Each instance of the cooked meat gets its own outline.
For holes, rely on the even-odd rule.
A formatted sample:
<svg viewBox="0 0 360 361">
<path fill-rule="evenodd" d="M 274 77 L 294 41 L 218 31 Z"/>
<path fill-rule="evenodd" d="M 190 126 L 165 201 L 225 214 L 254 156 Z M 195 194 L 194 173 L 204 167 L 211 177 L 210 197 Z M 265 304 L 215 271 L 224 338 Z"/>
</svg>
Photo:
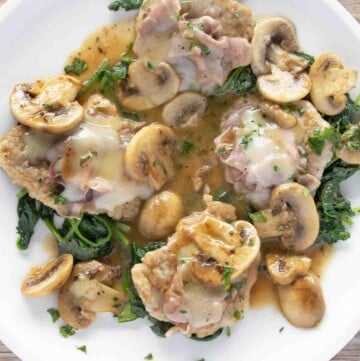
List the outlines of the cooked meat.
<svg viewBox="0 0 360 361">
<path fill-rule="evenodd" d="M 266 208 L 271 190 L 276 186 L 295 179 L 300 183 L 308 187 L 312 194 L 316 192 L 326 165 L 332 158 L 333 152 L 331 144 L 328 140 L 323 152 L 319 157 L 308 145 L 308 137 L 313 134 L 316 129 L 322 130 L 329 125 L 309 102 L 300 101 L 293 104 L 293 108 L 286 112 L 278 106 L 258 99 L 254 96 L 246 100 L 238 100 L 230 111 L 224 115 L 222 125 L 223 133 L 215 141 L 217 153 L 225 167 L 226 180 L 233 185 L 236 191 L 244 193 L 249 202 L 258 209 Z"/>
<path fill-rule="evenodd" d="M 175 332 L 180 331 L 188 336 L 195 334 L 199 337 L 205 337 L 214 333 L 220 328 L 232 325 L 239 321 L 241 315 L 248 306 L 250 290 L 256 279 L 259 260 L 260 242 L 255 230 L 249 223 L 242 221 L 234 222 L 230 225 L 221 216 L 231 217 L 235 220 L 235 211 L 232 206 L 218 202 L 208 202 L 208 208 L 203 212 L 195 213 L 181 220 L 174 235 L 170 237 L 167 245 L 157 250 L 147 253 L 140 264 L 135 265 L 131 272 L 134 284 L 147 310 L 151 316 L 159 320 L 173 323 L 174 327 L 168 331 L 168 336 Z M 226 266 L 231 271 L 226 282 L 224 274 Z"/>
<path fill-rule="evenodd" d="M 252 34 L 253 26 L 253 21 L 250 10 L 232 0 L 224 1 L 214 1 L 210 4 L 206 4 L 206 12 L 201 2 L 190 3 L 183 3 L 178 0 L 167 1 L 163 0 L 145 1 L 138 16 L 136 25 L 137 35 L 134 45 L 134 51 L 139 58 L 156 65 L 161 61 L 165 61 L 172 65 L 182 78 L 182 84 L 180 90 L 200 90 L 206 94 L 210 93 L 217 86 L 221 85 L 233 69 L 250 64 L 252 56 L 251 47 L 248 41 Z"/>
<path fill-rule="evenodd" d="M 237 1 L 233 0 L 210 0 L 206 1 L 200 0 L 193 0 L 183 3 L 182 10 L 191 20 L 203 16 L 209 16 L 216 20 L 220 21 L 225 34 L 232 37 L 243 37 L 250 41 L 252 37 L 255 24 L 251 9 L 246 7 Z"/>
</svg>

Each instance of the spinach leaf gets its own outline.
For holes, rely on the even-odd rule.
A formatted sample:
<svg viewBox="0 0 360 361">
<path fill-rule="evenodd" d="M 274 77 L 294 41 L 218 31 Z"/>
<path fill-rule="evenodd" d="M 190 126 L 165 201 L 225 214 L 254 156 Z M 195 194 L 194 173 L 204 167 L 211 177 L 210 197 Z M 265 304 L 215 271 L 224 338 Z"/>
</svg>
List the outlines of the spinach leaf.
<svg viewBox="0 0 360 361">
<path fill-rule="evenodd" d="M 234 70 L 230 75 L 223 85 L 216 89 L 211 95 L 216 96 L 222 96 L 229 92 L 235 93 L 239 95 L 248 93 L 254 91 L 256 88 L 256 83 L 257 79 L 252 71 L 250 66 L 245 67 L 240 67 Z"/>
<path fill-rule="evenodd" d="M 112 11 L 117 11 L 121 8 L 126 9 L 124 10 L 128 11 L 140 8 L 143 2 L 143 0 L 117 0 L 115 1 L 114 1 L 108 5 L 108 9 Z"/>
<path fill-rule="evenodd" d="M 37 208 L 37 204 L 35 200 L 29 196 L 28 192 L 24 189 L 18 193 L 18 203 L 17 207 L 18 221 L 17 228 L 18 238 L 16 243 L 19 250 L 24 250 L 28 249 L 29 243 L 34 232 L 35 227 L 40 217 L 39 211 Z"/>
<path fill-rule="evenodd" d="M 326 120 L 335 128 L 341 133 L 344 133 L 351 125 L 355 123 L 355 116 L 356 112 L 360 111 L 360 105 L 355 102 L 351 98 L 349 95 L 347 95 L 348 99 L 346 106 L 344 110 L 344 111 L 337 115 L 327 117 Z"/>
<path fill-rule="evenodd" d="M 84 94 L 96 83 L 101 80 L 104 74 L 105 70 L 109 67 L 110 63 L 108 59 L 104 59 L 95 71 L 90 77 L 87 81 L 84 82 L 83 86 L 80 90 L 78 94 L 78 96 L 82 96 Z"/>
<path fill-rule="evenodd" d="M 316 242 L 325 242 L 331 244 L 338 242 L 340 240 L 346 240 L 350 237 L 350 233 L 346 229 L 344 223 L 351 223 L 350 217 L 355 215 L 351 207 L 351 203 L 343 196 L 340 190 L 340 183 L 353 175 L 359 170 L 359 166 L 350 165 L 340 160 L 334 160 L 325 171 L 320 188 L 318 190 L 315 198 L 320 216 L 320 231 Z"/>
<path fill-rule="evenodd" d="M 64 72 L 67 74 L 71 74 L 80 75 L 88 69 L 88 64 L 79 58 L 77 57 L 75 57 L 71 65 L 66 65 L 64 69 Z"/>
<path fill-rule="evenodd" d="M 342 143 L 341 142 L 341 134 L 333 127 L 329 127 L 322 130 L 318 128 L 315 129 L 312 135 L 309 136 L 308 141 L 310 147 L 317 155 L 321 155 L 325 146 L 327 141 L 328 141 L 332 142 L 335 148 L 341 148 Z"/>
<path fill-rule="evenodd" d="M 51 232 L 53 233 L 57 240 L 59 253 L 61 254 L 68 253 L 72 254 L 77 260 L 85 260 L 103 257 L 111 253 L 113 247 L 112 238 L 114 234 L 110 222 L 103 216 L 84 214 L 80 220 L 72 218 L 66 218 L 63 223 L 61 228 L 57 229 L 55 226 L 52 218 L 46 218 L 45 222 Z"/>
<path fill-rule="evenodd" d="M 164 338 L 166 337 L 166 333 L 170 328 L 174 326 L 174 325 L 168 322 L 160 321 L 151 317 L 149 317 L 150 322 L 154 323 L 153 324 L 150 328 L 157 336 Z"/>
</svg>

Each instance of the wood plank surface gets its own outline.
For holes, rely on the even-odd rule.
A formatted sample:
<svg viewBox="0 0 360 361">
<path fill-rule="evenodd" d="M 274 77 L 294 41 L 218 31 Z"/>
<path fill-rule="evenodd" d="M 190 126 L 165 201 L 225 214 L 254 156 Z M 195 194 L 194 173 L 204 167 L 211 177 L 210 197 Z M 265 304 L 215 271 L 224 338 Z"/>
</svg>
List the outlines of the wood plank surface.
<svg viewBox="0 0 360 361">
<path fill-rule="evenodd" d="M 334 357 L 331 361 L 360 361 L 360 331 L 354 338 L 338 355 Z M 350 12 L 360 23 L 360 0 L 339 0 Z M 20 361 L 17 357 L 6 348 L 7 347 L 0 342 L 0 361 Z M 5 1 L 7 0 L 0 0 L 0 7 Z"/>
</svg>

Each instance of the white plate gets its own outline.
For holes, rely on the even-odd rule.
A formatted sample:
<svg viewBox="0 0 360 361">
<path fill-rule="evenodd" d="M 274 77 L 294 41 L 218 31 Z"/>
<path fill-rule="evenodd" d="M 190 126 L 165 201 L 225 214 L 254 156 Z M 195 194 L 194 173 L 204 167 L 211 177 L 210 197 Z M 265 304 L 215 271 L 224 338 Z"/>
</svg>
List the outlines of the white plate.
<svg viewBox="0 0 360 361">
<path fill-rule="evenodd" d="M 43 237 L 39 236 L 32 241 L 29 251 L 22 253 L 15 247 L 16 207 L 16 187 L 11 184 L 5 174 L 0 172 L 0 281 L 1 287 L 0 306 L 0 338 L 24 361 L 42 361 L 85 360 L 85 355 L 76 350 L 76 346 L 86 344 L 88 348 L 87 361 L 143 360 L 150 351 L 156 361 L 194 361 L 204 357 L 208 361 L 254 361 L 279 361 L 288 360 L 327 361 L 349 341 L 360 328 L 360 280 L 359 276 L 360 238 L 359 217 L 355 220 L 357 224 L 352 227 L 352 240 L 337 244 L 335 255 L 322 280 L 327 306 L 326 316 L 321 325 L 313 330 L 302 330 L 291 327 L 273 307 L 249 311 L 244 321 L 232 330 L 232 337 L 222 336 L 209 343 L 195 342 L 178 335 L 166 340 L 156 337 L 149 328 L 147 322 L 141 320 L 130 324 L 118 324 L 110 315 L 99 317 L 94 326 L 68 339 L 61 338 L 58 331 L 59 324 L 53 325 L 45 309 L 56 305 L 55 298 L 30 299 L 20 296 L 19 286 L 24 275 L 31 265 L 45 261 L 49 255 L 44 251 Z M 124 15 L 107 11 L 106 5 L 110 1 L 88 0 L 29 0 L 23 1 L 11 0 L 0 9 L 0 134 L 6 133 L 14 123 L 9 111 L 8 98 L 14 84 L 60 73 L 67 55 L 78 46 L 86 36 L 101 25 L 120 19 Z M 347 66 L 360 70 L 360 28 L 353 18 L 334 0 L 249 0 L 244 3 L 252 8 L 257 16 L 275 14 L 287 16 L 296 23 L 302 47 L 312 54 L 334 51 L 341 56 Z M 354 206 L 360 206 L 360 192 L 355 190 L 360 181 L 360 173 L 344 186 L 346 194 L 351 197 Z M 285 330 L 279 334 L 279 329 L 284 326 Z"/>
</svg>

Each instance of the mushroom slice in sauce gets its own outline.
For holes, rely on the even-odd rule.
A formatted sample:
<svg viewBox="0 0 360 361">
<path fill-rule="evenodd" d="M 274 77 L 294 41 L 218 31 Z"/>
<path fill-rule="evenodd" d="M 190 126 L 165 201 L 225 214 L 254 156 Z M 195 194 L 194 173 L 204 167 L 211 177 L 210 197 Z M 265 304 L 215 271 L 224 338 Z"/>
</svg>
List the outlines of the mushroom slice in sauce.
<svg viewBox="0 0 360 361">
<path fill-rule="evenodd" d="M 353 70 L 345 69 L 340 59 L 335 54 L 329 53 L 319 57 L 311 67 L 309 75 L 310 75 L 312 81 L 311 100 L 315 106 L 320 112 L 330 116 L 339 114 L 344 110 L 347 102 L 347 94 L 356 86 L 358 75 L 357 71 Z"/>
<path fill-rule="evenodd" d="M 293 282 L 298 278 L 306 275 L 310 269 L 312 260 L 306 256 L 294 255 L 283 255 L 270 253 L 266 255 L 266 266 L 267 270 L 270 275 L 273 282 L 277 284 L 283 285 L 287 285 Z"/>
<path fill-rule="evenodd" d="M 207 106 L 207 98 L 203 95 L 193 92 L 186 92 L 179 95 L 165 106 L 162 114 L 164 122 L 170 126 L 175 128 L 188 127 L 194 127 L 198 125 L 199 121 L 204 114 Z"/>
<path fill-rule="evenodd" d="M 269 208 L 261 212 L 267 220 L 264 222 L 254 221 L 254 225 L 261 239 L 266 239 L 279 237 L 282 244 L 285 248 L 292 249 L 296 251 L 302 251 L 314 244 L 319 232 L 319 218 L 316 206 L 314 200 L 311 195 L 309 190 L 297 183 L 288 183 L 277 186 L 273 190 L 269 202 Z"/>
<path fill-rule="evenodd" d="M 125 155 L 125 164 L 127 173 L 130 178 L 137 181 L 148 182 L 150 186 L 158 190 L 174 176 L 174 168 L 172 155 L 176 142 L 176 136 L 172 129 L 164 125 L 154 123 L 141 129 L 131 140 L 127 147 Z"/>
<path fill-rule="evenodd" d="M 66 283 L 71 273 L 73 265 L 73 256 L 69 254 L 65 254 L 49 261 L 41 267 L 34 267 L 23 282 L 21 289 L 22 294 L 35 297 L 46 296 L 59 289 Z"/>
<path fill-rule="evenodd" d="M 34 83 L 25 83 L 16 85 L 10 97 L 10 104 L 13 115 L 22 124 L 41 131 L 51 133 L 64 133 L 76 127 L 84 119 L 84 112 L 82 107 L 75 99 L 81 87 L 81 82 L 75 78 L 67 75 L 60 75 L 45 81 L 40 80 Z"/>
<path fill-rule="evenodd" d="M 129 65 L 128 77 L 127 81 L 120 83 L 117 89 L 117 97 L 122 105 L 131 110 L 138 111 L 150 109 L 154 108 L 167 102 L 174 98 L 178 92 L 180 87 L 180 79 L 177 73 L 169 64 L 162 62 L 155 67 L 149 67 L 141 59 Z"/>
<path fill-rule="evenodd" d="M 120 280 L 121 276 L 121 266 L 111 266 L 103 264 L 97 261 L 89 261 L 76 264 L 68 281 L 60 290 L 58 298 L 58 308 L 61 318 L 69 325 L 77 329 L 87 328 L 94 320 L 97 312 L 108 312 L 117 313 L 120 311 L 115 305 L 124 302 L 124 297 L 123 293 L 112 288 L 115 282 Z"/>
<path fill-rule="evenodd" d="M 178 330 L 189 336 L 195 334 L 199 337 L 205 337 L 214 333 L 220 328 L 236 323 L 247 306 L 249 301 L 249 292 L 256 278 L 259 261 L 259 240 L 254 229 L 249 223 L 242 221 L 235 222 L 231 225 L 227 224 L 222 216 L 230 217 L 235 220 L 235 210 L 231 205 L 209 201 L 206 210 L 202 212 L 196 212 L 180 221 L 174 234 L 170 237 L 167 245 L 157 250 L 147 253 L 140 264 L 135 265 L 131 271 L 134 284 L 148 312 L 154 318 L 174 324 L 173 328 L 168 331 L 168 335 Z"/>
<path fill-rule="evenodd" d="M 320 283 L 318 277 L 312 273 L 307 274 L 309 275 L 296 279 L 294 283 L 284 286 L 281 285 L 277 286 L 277 291 L 280 305 L 283 313 L 289 322 L 296 327 L 307 328 L 315 327 L 323 318 L 325 311 L 325 303 Z"/>
</svg>

